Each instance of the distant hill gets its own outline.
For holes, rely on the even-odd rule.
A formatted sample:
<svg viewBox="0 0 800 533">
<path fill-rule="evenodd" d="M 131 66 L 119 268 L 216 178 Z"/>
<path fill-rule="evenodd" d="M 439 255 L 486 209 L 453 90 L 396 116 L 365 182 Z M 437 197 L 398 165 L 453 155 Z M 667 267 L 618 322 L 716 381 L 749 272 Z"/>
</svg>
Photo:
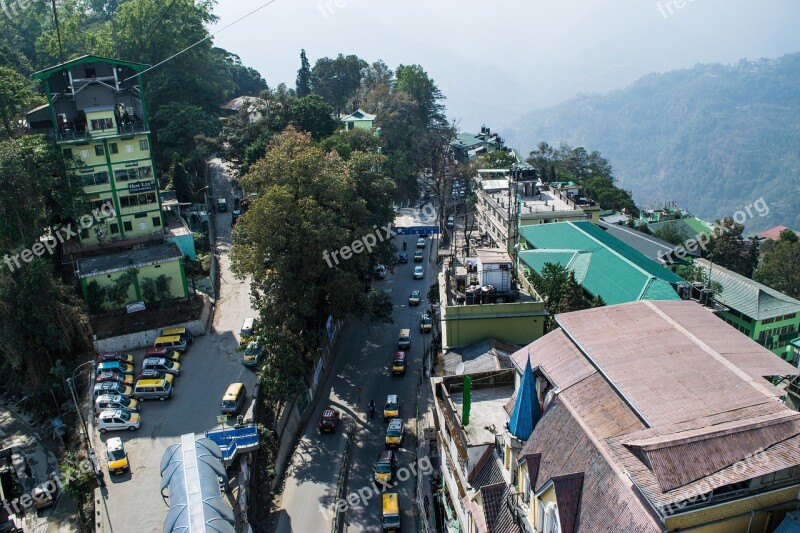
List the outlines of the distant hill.
<svg viewBox="0 0 800 533">
<path fill-rule="evenodd" d="M 648 75 L 622 90 L 602 95 L 581 95 L 551 108 L 532 111 L 521 118 L 517 127 L 506 135 L 514 146 L 521 146 L 526 154 L 541 141 L 556 145 L 561 141 L 599 151 L 612 163 L 619 186 L 632 191 L 639 207 L 657 207 L 671 200 L 706 220 L 729 216 L 763 196 L 770 208 L 769 215 L 746 220 L 746 234 L 779 225 L 800 229 L 800 68 L 800 53 L 771 60 L 742 61 L 734 65 L 699 65 L 691 69 Z"/>
</svg>

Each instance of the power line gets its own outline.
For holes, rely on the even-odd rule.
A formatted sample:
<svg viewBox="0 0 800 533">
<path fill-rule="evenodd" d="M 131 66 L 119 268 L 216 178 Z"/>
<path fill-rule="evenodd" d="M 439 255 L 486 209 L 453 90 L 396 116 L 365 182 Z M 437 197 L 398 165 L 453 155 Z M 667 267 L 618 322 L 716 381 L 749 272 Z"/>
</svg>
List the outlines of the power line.
<svg viewBox="0 0 800 533">
<path fill-rule="evenodd" d="M 213 33 L 172 55 L 160 62 L 122 81 L 127 81 L 152 70 L 164 64 L 189 50 L 221 33 L 223 31 L 261 10 L 277 1 L 278 0 L 269 0 L 260 6 Z"/>
<path fill-rule="evenodd" d="M 143 42 L 147 42 L 150 38 L 155 30 L 161 23 L 163 21 L 166 14 L 177 1 L 178 0 L 173 0 L 162 12 L 160 16 L 147 33 L 147 34 Z"/>
</svg>

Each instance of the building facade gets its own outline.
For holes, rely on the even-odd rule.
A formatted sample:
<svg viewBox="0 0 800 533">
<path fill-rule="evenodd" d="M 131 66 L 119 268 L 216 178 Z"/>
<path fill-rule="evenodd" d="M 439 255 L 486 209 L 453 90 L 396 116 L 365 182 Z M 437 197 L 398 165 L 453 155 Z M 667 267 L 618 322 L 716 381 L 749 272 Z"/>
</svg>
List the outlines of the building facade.
<svg viewBox="0 0 800 533">
<path fill-rule="evenodd" d="M 88 229 L 82 229 L 78 237 L 81 244 L 99 244 L 139 238 L 165 232 L 165 224 L 152 152 L 152 141 L 145 97 L 142 88 L 141 73 L 147 65 L 91 56 L 84 56 L 35 73 L 33 77 L 43 82 L 49 106 L 32 112 L 28 118 L 29 124 L 42 124 L 41 113 L 49 114 L 52 137 L 65 154 L 74 158 L 86 194 L 95 209 L 111 202 L 115 214 Z"/>
</svg>

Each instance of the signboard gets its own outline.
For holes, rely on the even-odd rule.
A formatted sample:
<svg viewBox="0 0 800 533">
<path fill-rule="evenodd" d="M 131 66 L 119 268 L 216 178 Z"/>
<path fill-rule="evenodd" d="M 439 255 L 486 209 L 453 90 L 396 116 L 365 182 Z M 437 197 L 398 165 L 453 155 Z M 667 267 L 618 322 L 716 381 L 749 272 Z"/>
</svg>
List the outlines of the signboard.
<svg viewBox="0 0 800 533">
<path fill-rule="evenodd" d="M 140 182 L 132 183 L 128 185 L 128 193 L 137 193 L 151 191 L 155 190 L 155 185 L 154 181 L 146 181 L 144 182 Z"/>
<path fill-rule="evenodd" d="M 14 447 L 10 447 L 0 450 L 0 459 L 10 457 L 14 452 Z"/>
<path fill-rule="evenodd" d="M 139 166 L 139 162 L 127 162 L 129 163 L 125 163 L 125 167 L 137 167 Z"/>
<path fill-rule="evenodd" d="M 142 300 L 137 302 L 131 302 L 126 305 L 127 313 L 128 314 L 144 311 L 146 308 L 145 304 Z"/>
<path fill-rule="evenodd" d="M 393 227 L 392 230 L 395 235 L 422 235 L 439 234 L 439 230 L 438 226 L 416 226 L 412 227 Z"/>
<path fill-rule="evenodd" d="M 216 422 L 220 424 L 225 425 L 228 419 L 227 415 L 217 415 L 216 418 Z"/>
</svg>

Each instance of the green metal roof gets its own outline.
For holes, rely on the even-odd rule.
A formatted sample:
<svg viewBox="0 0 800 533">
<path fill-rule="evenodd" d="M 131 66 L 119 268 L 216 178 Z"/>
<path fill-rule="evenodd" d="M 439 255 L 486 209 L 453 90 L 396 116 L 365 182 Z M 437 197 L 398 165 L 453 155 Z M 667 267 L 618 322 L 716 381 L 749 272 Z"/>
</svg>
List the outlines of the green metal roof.
<svg viewBox="0 0 800 533">
<path fill-rule="evenodd" d="M 546 262 L 561 264 L 574 272 L 576 279 L 593 296 L 601 295 L 608 305 L 647 299 L 652 300 L 679 300 L 673 286 L 683 279 L 589 222 L 561 222 L 520 227 L 520 235 L 535 249 L 520 252 L 519 257 L 529 267 L 540 273 Z"/>
<path fill-rule="evenodd" d="M 89 55 L 85 55 L 48 68 L 34 73 L 30 76 L 35 79 L 46 79 L 53 73 L 75 65 L 89 63 L 108 63 L 128 67 L 138 72 L 148 69 L 149 65 L 102 57 Z"/>
<path fill-rule="evenodd" d="M 722 291 L 715 295 L 715 300 L 755 320 L 763 320 L 788 314 L 800 313 L 800 301 L 790 297 L 767 286 L 726 269 L 705 259 L 695 259 L 694 264 L 703 268 L 706 274 L 710 273 L 710 281 L 721 284 Z"/>
</svg>

